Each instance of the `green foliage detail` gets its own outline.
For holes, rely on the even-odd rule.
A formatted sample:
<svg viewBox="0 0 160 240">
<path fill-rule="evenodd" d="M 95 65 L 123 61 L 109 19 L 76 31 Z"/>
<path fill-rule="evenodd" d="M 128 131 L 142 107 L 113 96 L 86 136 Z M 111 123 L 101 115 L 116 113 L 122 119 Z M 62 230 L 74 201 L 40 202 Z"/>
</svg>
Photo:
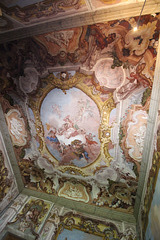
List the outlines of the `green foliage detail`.
<svg viewBox="0 0 160 240">
<path fill-rule="evenodd" d="M 141 103 L 143 107 L 146 103 L 148 98 L 151 94 L 151 90 L 152 89 L 148 88 L 144 91 Z"/>
</svg>

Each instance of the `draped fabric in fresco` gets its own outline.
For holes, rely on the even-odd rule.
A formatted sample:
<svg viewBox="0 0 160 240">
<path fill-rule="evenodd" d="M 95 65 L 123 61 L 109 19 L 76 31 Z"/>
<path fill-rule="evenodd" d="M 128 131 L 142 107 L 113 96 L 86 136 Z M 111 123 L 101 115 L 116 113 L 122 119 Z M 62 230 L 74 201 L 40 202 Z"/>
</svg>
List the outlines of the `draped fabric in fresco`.
<svg viewBox="0 0 160 240">
<path fill-rule="evenodd" d="M 138 31 L 134 33 L 133 28 L 137 21 L 137 17 L 125 19 L 51 32 L 45 34 L 8 43 L 0 46 L 0 63 L 1 93 L 0 98 L 6 118 L 13 112 L 16 119 L 14 126 L 10 117 L 7 123 L 25 187 L 31 189 L 74 200 L 115 209 L 132 213 L 134 207 L 147 126 L 148 113 L 152 89 L 154 82 L 154 75 L 160 26 L 160 15 L 144 15 L 140 21 Z M 20 137 L 24 141 L 17 140 L 13 135 Z"/>
</svg>

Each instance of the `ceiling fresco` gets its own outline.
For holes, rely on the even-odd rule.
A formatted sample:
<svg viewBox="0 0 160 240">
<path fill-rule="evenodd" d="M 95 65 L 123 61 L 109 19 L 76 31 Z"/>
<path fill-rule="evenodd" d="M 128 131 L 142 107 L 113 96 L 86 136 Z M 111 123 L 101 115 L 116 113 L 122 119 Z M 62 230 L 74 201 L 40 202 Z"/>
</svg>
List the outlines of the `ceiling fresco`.
<svg viewBox="0 0 160 240">
<path fill-rule="evenodd" d="M 15 1 L 15 2 L 11 4 L 10 1 L 5 1 L 2 3 L 0 5 L 2 7 L 4 14 L 5 14 L 13 19 L 17 20 L 17 21 L 26 25 L 34 23 L 41 21 L 45 21 L 57 17 L 63 18 L 63 16 L 74 14 L 78 12 L 87 11 L 88 9 L 87 4 L 86 6 L 85 0 L 76 0 L 64 1 L 60 0 L 52 1 L 53 0 L 45 1 L 47 0 L 43 1 L 37 0 L 39 1 L 22 1 L 24 2 L 19 1 Z"/>
<path fill-rule="evenodd" d="M 29 26 L 34 28 L 35 24 L 44 24 L 49 23 L 45 27 L 44 33 L 52 21 L 53 25 L 59 20 L 60 28 L 62 27 L 63 23 L 64 18 L 70 18 L 69 22 L 75 21 L 71 19 L 76 16 L 76 22 L 78 18 L 79 20 L 78 26 L 83 26 L 82 21 L 87 22 L 87 19 L 94 22 L 95 15 L 94 11 L 101 10 L 105 9 L 106 11 L 112 7 L 122 7 L 128 4 L 132 6 L 138 2 L 140 4 L 144 1 L 140 0 L 106 0 L 71 0 L 66 1 L 62 0 L 28 0 L 22 1 L 16 0 L 12 1 L 8 0 L 0 1 L 0 11 L 2 15 L 0 15 L 0 33 L 9 32 L 7 31 L 13 30 L 23 32 L 24 27 L 28 33 L 27 36 L 33 31 L 28 29 Z M 65 25 L 64 29 L 68 28 L 66 25 L 67 21 L 64 21 L 64 25 Z M 50 26 L 48 32 L 55 27 Z M 127 17 L 130 10 L 128 8 Z M 93 14 L 92 18 L 88 15 Z M 99 14 L 102 16 L 103 12 Z M 140 9 L 137 13 L 139 14 Z M 151 7 L 149 5 L 149 10 Z"/>
<path fill-rule="evenodd" d="M 157 52 L 160 18 L 158 14 L 154 16 L 148 15 L 142 17 L 138 33 L 132 30 L 137 18 L 131 18 L 75 28 L 47 33 L 34 37 L 6 43 L 0 46 L 1 61 L 0 65 L 1 87 L 1 103 L 23 181 L 25 188 L 42 192 L 94 205 L 118 210 L 124 212 L 133 213 L 138 183 L 148 116 Z"/>
</svg>

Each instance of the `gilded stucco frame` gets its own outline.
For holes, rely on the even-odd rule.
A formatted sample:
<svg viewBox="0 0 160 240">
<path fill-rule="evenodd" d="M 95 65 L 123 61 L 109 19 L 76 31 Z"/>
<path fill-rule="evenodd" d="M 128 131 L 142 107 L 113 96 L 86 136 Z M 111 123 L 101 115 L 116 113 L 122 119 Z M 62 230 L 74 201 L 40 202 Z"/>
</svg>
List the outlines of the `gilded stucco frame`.
<svg viewBox="0 0 160 240">
<path fill-rule="evenodd" d="M 104 223 L 103 221 L 95 220 L 72 213 L 67 213 L 62 217 L 59 225 L 54 237 L 56 237 L 53 239 L 57 240 L 61 232 L 65 229 L 67 229 L 71 231 L 74 229 L 76 229 L 86 233 L 101 237 L 102 239 L 103 240 L 112 238 L 113 239 L 119 239 L 120 235 L 121 235 L 118 230 L 116 226 L 112 223 Z"/>
<path fill-rule="evenodd" d="M 29 100 L 29 104 L 34 114 L 35 120 L 35 127 L 40 140 L 40 144 L 39 149 L 40 152 L 43 156 L 50 153 L 47 148 L 43 137 L 44 135 L 44 131 L 42 123 L 40 119 L 40 113 L 41 105 L 43 101 L 46 96 L 52 89 L 56 88 L 61 89 L 64 93 L 71 88 L 74 87 L 81 90 L 93 100 L 97 106 L 100 113 L 101 119 L 99 130 L 99 139 L 101 144 L 101 148 L 100 153 L 98 157 L 94 162 L 87 166 L 83 167 L 83 171 L 79 168 L 75 166 L 59 166 L 56 164 L 57 160 L 50 154 L 52 156 L 53 162 L 50 160 L 53 164 L 55 166 L 62 172 L 68 171 L 72 170 L 78 172 L 83 176 L 89 175 L 89 171 L 91 164 L 92 166 L 96 163 L 97 168 L 99 162 L 100 164 L 101 159 L 105 159 L 106 163 L 106 166 L 109 166 L 112 159 L 109 153 L 108 149 L 108 145 L 111 141 L 111 126 L 109 126 L 109 122 L 110 112 L 115 108 L 115 104 L 113 98 L 113 94 L 109 93 L 108 99 L 104 102 L 100 99 L 100 93 L 93 94 L 93 90 L 94 86 L 87 86 L 83 81 L 87 79 L 92 81 L 93 75 L 89 76 L 78 72 L 76 72 L 74 76 L 65 81 L 54 76 L 54 74 L 51 74 L 47 77 L 41 80 L 45 87 L 39 89 L 35 96 L 30 96 Z"/>
</svg>

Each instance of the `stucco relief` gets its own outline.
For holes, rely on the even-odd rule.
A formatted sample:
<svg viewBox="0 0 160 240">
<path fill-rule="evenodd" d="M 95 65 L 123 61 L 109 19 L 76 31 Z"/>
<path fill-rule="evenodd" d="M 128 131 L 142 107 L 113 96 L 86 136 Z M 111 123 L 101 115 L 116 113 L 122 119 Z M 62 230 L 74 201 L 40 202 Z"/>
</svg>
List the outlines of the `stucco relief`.
<svg viewBox="0 0 160 240">
<path fill-rule="evenodd" d="M 21 113 L 16 109 L 12 109 L 6 114 L 6 118 L 10 135 L 11 135 L 12 140 L 14 145 L 23 146 L 26 144 L 27 132 L 25 128 L 25 124 L 24 120 L 21 116 Z"/>
<path fill-rule="evenodd" d="M 17 84 L 20 88 L 22 92 L 23 91 L 26 95 L 27 94 L 34 92 L 37 89 L 39 80 L 39 75 L 36 69 L 29 60 L 25 64 L 24 72 L 24 76 L 20 76 L 18 81 Z"/>
<path fill-rule="evenodd" d="M 139 169 L 139 163 L 141 162 L 142 158 L 143 149 L 146 131 L 147 121 L 148 116 L 147 112 L 141 109 L 141 106 L 139 106 L 133 105 L 131 109 L 128 110 L 128 113 L 126 118 L 122 123 L 123 131 L 125 134 L 125 135 L 122 140 L 122 148 L 124 151 L 125 155 L 129 162 L 130 161 L 135 161 L 138 167 L 138 171 Z"/>
<path fill-rule="evenodd" d="M 83 185 L 79 184 L 74 184 L 69 182 L 65 182 L 63 187 L 59 190 L 58 195 L 64 197 L 74 200 L 85 202 L 87 203 L 89 201 L 89 197 L 85 187 Z"/>
</svg>

